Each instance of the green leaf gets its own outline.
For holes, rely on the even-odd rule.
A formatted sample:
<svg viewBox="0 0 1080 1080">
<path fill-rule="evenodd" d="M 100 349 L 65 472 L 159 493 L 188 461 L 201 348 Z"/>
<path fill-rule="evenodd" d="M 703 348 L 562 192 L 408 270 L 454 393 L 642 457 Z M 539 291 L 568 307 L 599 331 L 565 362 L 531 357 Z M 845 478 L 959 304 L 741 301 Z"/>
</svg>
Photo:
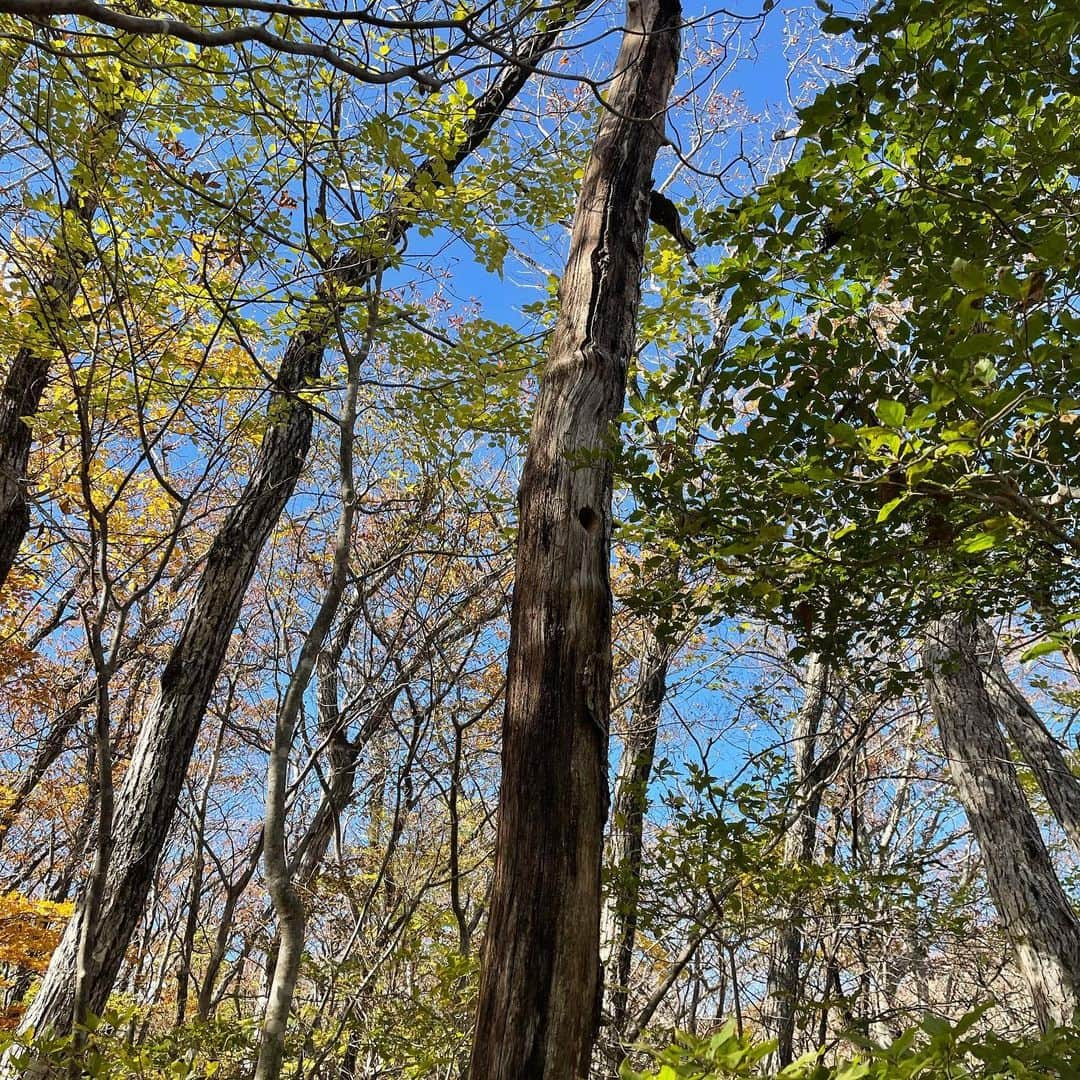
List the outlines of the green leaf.
<svg viewBox="0 0 1080 1080">
<path fill-rule="evenodd" d="M 879 511 L 876 519 L 877 523 L 881 523 L 887 520 L 894 510 L 906 499 L 907 495 L 902 495 L 888 501 Z"/>
<path fill-rule="evenodd" d="M 945 1019 L 933 1013 L 928 1012 L 923 1015 L 920 1025 L 924 1031 L 932 1036 L 937 1037 L 947 1035 L 952 1031 L 949 1022 Z"/>
<path fill-rule="evenodd" d="M 973 356 L 997 352 L 1004 343 L 1003 335 L 983 332 L 965 336 L 951 351 L 951 356 L 955 359 L 966 359 Z"/>
<path fill-rule="evenodd" d="M 952 279 L 968 292 L 976 292 L 983 291 L 987 285 L 987 278 L 984 268 L 964 258 L 958 257 L 953 260 L 950 270 Z"/>
<path fill-rule="evenodd" d="M 1027 662 L 1048 655 L 1062 651 L 1064 646 L 1060 639 L 1052 638 L 1047 638 L 1042 641 L 1037 643 L 1026 650 L 1022 653 L 1020 658 L 1022 662 Z"/>
<path fill-rule="evenodd" d="M 875 406 L 875 413 L 882 424 L 889 427 L 898 428 L 902 427 L 907 415 L 905 405 L 898 401 L 887 399 L 879 399 Z"/>
<path fill-rule="evenodd" d="M 995 547 L 999 541 L 994 533 L 979 531 L 970 534 L 960 541 L 957 546 L 959 550 L 968 554 L 976 554 Z"/>
</svg>

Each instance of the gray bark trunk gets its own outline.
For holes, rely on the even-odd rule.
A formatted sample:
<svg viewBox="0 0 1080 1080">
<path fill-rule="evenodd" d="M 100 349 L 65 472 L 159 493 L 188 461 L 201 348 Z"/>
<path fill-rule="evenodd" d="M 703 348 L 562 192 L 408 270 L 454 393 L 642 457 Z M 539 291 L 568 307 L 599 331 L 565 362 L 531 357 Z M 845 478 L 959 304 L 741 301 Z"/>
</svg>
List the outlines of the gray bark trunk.
<svg viewBox="0 0 1080 1080">
<path fill-rule="evenodd" d="M 632 355 L 654 160 L 663 139 L 664 112 L 675 74 L 681 14 L 678 0 L 631 0 L 626 29 L 593 151 L 586 163 L 561 290 L 562 302 L 540 388 L 519 491 L 520 515 L 503 731 L 501 792 L 495 870 L 470 1072 L 471 1080 L 581 1080 L 586 1076 L 599 1018 L 601 988 L 599 946 L 601 852 L 606 811 L 611 617 L 609 574 L 612 482 L 608 451 L 624 398 L 627 366 Z"/>
<path fill-rule="evenodd" d="M 213 542 L 194 597 L 137 740 L 117 799 L 112 857 L 104 895 L 93 932 L 94 978 L 86 996 L 89 1009 L 99 1014 L 108 997 L 130 938 L 141 916 L 178 800 L 203 715 L 222 663 L 244 595 L 264 543 L 292 491 L 308 449 L 312 424 L 312 407 L 295 394 L 317 375 L 322 349 L 317 329 L 296 335 L 286 352 L 270 403 L 269 420 L 255 468 L 246 489 Z M 36 996 L 24 1018 L 23 1027 L 66 1029 L 70 1008 L 75 945 L 86 914 L 82 904 L 71 919 Z"/>
<path fill-rule="evenodd" d="M 931 626 L 922 651 L 931 701 L 950 771 L 981 853 L 990 889 L 1012 945 L 1020 972 L 1029 987 L 1041 1027 L 1069 1023 L 1080 1002 L 1080 922 L 1059 882 L 1035 820 L 1022 792 L 979 661 L 979 627 L 973 618 L 952 615 Z"/>
<path fill-rule="evenodd" d="M 984 621 L 978 623 L 978 654 L 984 677 L 984 683 L 998 717 L 1024 760 L 1032 770 L 1053 814 L 1076 850 L 1080 852 L 1080 780 L 1073 774 L 1056 740 L 1047 729 L 1025 696 L 1012 681 L 1004 669 L 994 632 Z"/>
<path fill-rule="evenodd" d="M 182 935 L 179 968 L 177 972 L 177 1004 L 175 1026 L 179 1028 L 184 1022 L 187 1008 L 192 964 L 197 934 L 205 864 L 205 833 L 210 794 L 216 780 L 226 725 L 220 726 L 199 801 L 195 818 L 192 843 L 192 858 L 193 862 L 184 927 Z"/>
<path fill-rule="evenodd" d="M 362 364 L 366 363 L 371 344 L 369 335 L 360 354 L 348 354 L 348 385 L 339 428 L 340 511 L 334 546 L 331 578 L 305 639 L 277 715 L 268 768 L 264 829 L 264 865 L 268 888 L 277 919 L 279 944 L 268 995 L 254 1080 L 278 1080 L 284 1059 L 286 1030 L 297 981 L 304 943 L 305 915 L 302 899 L 293 881 L 286 845 L 286 802 L 289 763 L 297 720 L 317 661 L 340 606 L 346 587 L 356 506 L 354 479 L 354 433 Z M 375 327 L 377 319 L 377 298 L 372 300 L 368 326 Z"/>
<path fill-rule="evenodd" d="M 803 703 L 796 716 L 792 729 L 794 813 L 784 837 L 783 866 L 808 866 L 813 862 L 822 790 L 821 784 L 828 761 L 818 762 L 816 751 L 818 735 L 825 710 L 829 687 L 829 667 L 815 654 L 808 663 Z M 776 1061 L 782 1069 L 794 1059 L 794 1033 L 799 994 L 806 898 L 797 892 L 782 914 L 767 981 L 766 1017 L 770 1033 L 777 1041 Z"/>
<path fill-rule="evenodd" d="M 611 895 L 605 906 L 602 922 L 604 965 L 608 990 L 607 1006 L 608 1022 L 615 1040 L 620 1038 L 626 1026 L 630 978 L 640 902 L 644 820 L 648 804 L 648 786 L 653 768 L 660 715 L 666 691 L 670 650 L 650 630 L 635 696 L 630 729 L 625 737 L 615 785 L 607 857 L 614 877 Z"/>
</svg>

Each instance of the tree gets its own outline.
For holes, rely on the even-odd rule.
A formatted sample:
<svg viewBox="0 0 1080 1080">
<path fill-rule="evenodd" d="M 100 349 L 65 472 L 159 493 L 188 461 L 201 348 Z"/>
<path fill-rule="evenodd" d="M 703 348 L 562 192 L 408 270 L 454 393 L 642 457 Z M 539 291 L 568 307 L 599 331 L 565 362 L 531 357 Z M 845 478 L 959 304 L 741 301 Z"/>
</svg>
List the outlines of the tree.
<svg viewBox="0 0 1080 1080">
<path fill-rule="evenodd" d="M 922 651 L 929 690 L 943 746 L 961 800 L 979 845 L 994 899 L 1006 927 L 1021 970 L 1030 987 L 1039 1019 L 1044 1028 L 1069 1023 L 1080 1004 L 1080 922 L 1056 875 L 1036 823 L 1024 797 L 978 663 L 979 627 L 971 617 L 958 616 L 936 623 L 929 632 Z"/>
<path fill-rule="evenodd" d="M 981 620 L 977 628 L 979 661 L 984 683 L 997 717 L 1024 760 L 1033 771 L 1053 813 L 1075 849 L 1080 851 L 1080 782 L 1072 771 L 1058 743 L 1022 692 L 1009 677 L 1002 661 L 1000 645 L 990 626 Z"/>
<path fill-rule="evenodd" d="M 32 440 L 32 423 L 39 410 L 46 387 L 52 357 L 61 346 L 72 322 L 72 306 L 80 289 L 86 267 L 95 257 L 95 242 L 91 227 L 107 185 L 102 176 L 102 164 L 120 141 L 125 120 L 124 83 L 115 98 L 105 100 L 104 106 L 92 121 L 82 146 L 78 148 L 68 181 L 68 193 L 60 208 L 52 255 L 39 270 L 40 280 L 35 286 L 30 318 L 8 367 L 0 394 L 0 588 L 5 583 L 30 524 L 28 467 Z"/>
<path fill-rule="evenodd" d="M 830 689 L 830 671 L 827 663 L 816 655 L 811 657 L 807 667 L 804 699 L 792 726 L 794 811 L 784 837 L 783 862 L 790 867 L 806 867 L 814 858 L 822 790 L 829 772 L 835 765 L 835 754 L 819 755 L 817 751 L 819 734 L 826 711 Z M 796 895 L 782 917 L 769 970 L 766 1007 L 769 1026 L 777 1041 L 777 1062 L 781 1069 L 793 1061 L 795 1023 L 800 984 L 799 980 L 803 949 L 803 928 L 805 913 L 802 898 Z"/>
<path fill-rule="evenodd" d="M 891 0 L 851 18 L 769 3 L 732 12 L 651 0 L 616 9 L 429 0 L 411 9 L 225 0 L 168 9 L 81 0 L 0 0 L 0 380 L 45 371 L 8 399 L 5 477 L 21 542 L 0 592 L 0 902 L 1 1072 L 141 1076 L 428 1078 L 742 1077 L 819 1076 L 1075 1074 L 1076 1032 L 1058 1025 L 1076 994 L 1076 656 L 1076 346 L 1077 11 L 1060 1 Z M 609 727 L 622 745 L 605 837 Z"/>
<path fill-rule="evenodd" d="M 503 735 L 501 795 L 495 872 L 470 1073 L 472 1080 L 580 1080 L 586 1075 L 599 1017 L 601 986 L 599 963 L 600 864 L 607 795 L 606 766 L 611 668 L 611 602 L 609 580 L 612 484 L 609 454 L 613 423 L 622 409 L 628 364 L 633 351 L 654 159 L 663 142 L 666 102 L 675 77 L 681 11 L 677 0 L 644 0 L 629 5 L 628 22 L 593 149 L 585 166 L 574 221 L 558 316 L 537 400 L 519 490 L 519 521 Z"/>
</svg>

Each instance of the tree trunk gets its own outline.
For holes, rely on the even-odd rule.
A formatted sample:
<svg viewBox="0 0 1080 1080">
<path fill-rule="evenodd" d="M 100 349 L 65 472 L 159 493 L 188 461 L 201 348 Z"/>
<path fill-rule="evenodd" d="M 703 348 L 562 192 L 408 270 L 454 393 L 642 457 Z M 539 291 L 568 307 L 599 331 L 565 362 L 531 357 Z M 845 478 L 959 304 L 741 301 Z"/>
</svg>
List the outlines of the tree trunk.
<svg viewBox="0 0 1080 1080">
<path fill-rule="evenodd" d="M 1080 1002 L 1080 923 L 1057 877 L 1035 820 L 1024 797 L 979 664 L 979 626 L 973 618 L 953 615 L 932 625 L 922 651 L 931 701 L 951 773 L 980 850 L 990 889 L 1016 956 L 1019 971 L 1029 986 L 1041 1027 L 1069 1023 Z"/>
<path fill-rule="evenodd" d="M 784 837 L 783 865 L 792 867 L 807 866 L 813 862 L 824 772 L 828 762 L 818 762 L 816 756 L 817 739 L 826 704 L 829 685 L 829 668 L 819 656 L 813 654 L 808 664 L 803 703 L 796 716 L 792 729 L 794 813 Z M 777 1040 L 776 1063 L 781 1069 L 794 1060 L 794 1031 L 799 994 L 806 898 L 798 887 L 781 917 L 767 981 L 766 1016 L 771 1035 Z"/>
<path fill-rule="evenodd" d="M 142 727 L 117 800 L 115 845 L 99 919 L 94 929 L 96 975 L 88 993 L 88 1008 L 98 1013 L 107 999 L 132 934 L 139 921 L 171 823 L 203 715 L 222 664 L 246 589 L 266 539 L 287 502 L 305 461 L 312 430 L 313 409 L 299 393 L 319 376 L 323 353 L 334 330 L 333 296 L 339 286 L 360 288 L 380 273 L 384 260 L 379 253 L 357 256 L 347 249 L 337 253 L 313 306 L 305 328 L 292 336 L 271 389 L 266 428 L 256 463 L 244 492 L 214 540 L 183 627 L 162 674 L 159 688 Z M 423 162 L 402 195 L 408 200 L 421 182 L 438 186 L 483 142 L 578 8 L 571 3 L 546 30 L 527 39 L 516 61 L 507 61 L 500 76 L 475 103 L 465 134 L 451 158 Z M 71 919 L 21 1028 L 65 1030 L 69 1025 L 76 945 L 85 913 L 80 905 Z M 411 226 L 414 213 L 400 206 L 383 216 L 385 250 L 402 241 Z"/>
<path fill-rule="evenodd" d="M 106 888 L 94 932 L 95 973 L 86 1001 L 90 1010 L 99 1014 L 111 989 L 130 938 L 140 918 L 172 820 L 203 715 L 226 652 L 245 592 L 263 545 L 291 493 L 306 456 L 312 428 L 312 409 L 296 392 L 317 376 L 322 350 L 319 329 L 296 334 L 285 354 L 268 410 L 269 420 L 254 470 L 243 495 L 216 536 L 186 618 L 161 677 L 160 684 L 140 732 L 117 799 L 114 846 Z M 24 1019 L 24 1026 L 65 1030 L 71 1006 L 71 976 L 74 947 L 85 913 L 81 905 L 70 921 L 37 994 Z"/>
<path fill-rule="evenodd" d="M 599 956 L 600 877 L 603 828 L 606 814 L 611 614 L 609 575 L 612 481 L 608 451 L 623 404 L 627 366 L 633 351 L 653 163 L 663 139 L 664 112 L 676 70 L 681 13 L 678 0 L 632 0 L 619 57 L 595 144 L 584 171 L 561 292 L 562 302 L 537 402 L 519 492 L 519 528 L 503 731 L 501 796 L 494 879 L 470 1072 L 471 1080 L 580 1080 L 586 1075 L 598 1024 L 601 987 Z"/>
<path fill-rule="evenodd" d="M 275 730 L 268 767 L 264 827 L 264 866 L 268 889 L 277 919 L 279 944 L 264 1015 L 255 1080 L 278 1080 L 284 1057 L 287 1025 L 304 946 L 305 914 L 302 899 L 294 883 L 286 847 L 286 802 L 289 762 L 303 699 L 346 589 L 356 508 L 354 473 L 354 441 L 361 368 L 371 350 L 371 329 L 360 354 L 347 354 L 348 381 L 343 411 L 339 423 L 340 512 L 334 544 L 331 576 L 304 642 L 275 720 Z M 377 291 L 370 302 L 369 329 L 377 325 Z"/>
<path fill-rule="evenodd" d="M 68 737 L 81 719 L 84 710 L 92 704 L 95 695 L 88 694 L 62 712 L 48 729 L 47 734 L 24 771 L 7 805 L 0 816 L 0 849 L 2 849 L 8 833 L 21 814 L 27 801 L 51 766 L 64 751 Z"/>
<path fill-rule="evenodd" d="M 1002 663 L 995 634 L 989 625 L 980 620 L 977 628 L 979 661 L 983 672 L 985 686 L 998 717 L 1021 755 L 1034 774 L 1054 816 L 1076 850 L 1080 852 L 1080 780 L 1073 774 L 1056 740 L 1047 729 L 1024 695 L 1008 676 Z"/>
<path fill-rule="evenodd" d="M 205 866 L 206 824 L 210 794 L 216 779 L 226 727 L 221 723 L 198 805 L 194 824 L 192 844 L 192 868 L 177 976 L 176 1007 L 175 1027 L 180 1028 L 184 1023 L 187 1009 L 192 961 L 195 948 Z"/>
<path fill-rule="evenodd" d="M 199 1021 L 208 1021 L 225 991 L 217 992 L 218 975 L 229 951 L 236 907 L 256 871 L 261 860 L 263 841 L 263 835 L 261 829 L 252 850 L 247 855 L 247 863 L 237 879 L 229 883 L 226 889 L 213 945 L 199 988 L 197 999 L 197 1017 Z"/>
<path fill-rule="evenodd" d="M 607 1012 L 614 1043 L 621 1038 L 626 1025 L 630 975 L 637 927 L 643 856 L 643 830 L 648 801 L 648 786 L 654 761 L 659 719 L 666 690 L 670 652 L 650 628 L 635 696 L 631 728 L 625 739 L 616 780 L 607 856 L 614 875 L 611 895 L 604 908 L 602 937 L 608 993 Z M 618 1047 L 613 1044 L 614 1057 L 618 1057 Z"/>
</svg>

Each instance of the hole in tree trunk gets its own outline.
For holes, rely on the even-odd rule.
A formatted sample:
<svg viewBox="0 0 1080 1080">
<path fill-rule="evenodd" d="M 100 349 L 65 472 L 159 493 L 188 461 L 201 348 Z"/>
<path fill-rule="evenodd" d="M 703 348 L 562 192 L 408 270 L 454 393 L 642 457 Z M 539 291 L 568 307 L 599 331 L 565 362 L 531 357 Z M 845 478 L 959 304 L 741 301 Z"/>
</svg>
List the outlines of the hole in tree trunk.
<svg viewBox="0 0 1080 1080">
<path fill-rule="evenodd" d="M 590 533 L 595 532 L 599 525 L 600 521 L 598 516 L 592 508 L 588 506 L 584 506 L 578 510 L 578 518 L 583 528 Z"/>
</svg>

